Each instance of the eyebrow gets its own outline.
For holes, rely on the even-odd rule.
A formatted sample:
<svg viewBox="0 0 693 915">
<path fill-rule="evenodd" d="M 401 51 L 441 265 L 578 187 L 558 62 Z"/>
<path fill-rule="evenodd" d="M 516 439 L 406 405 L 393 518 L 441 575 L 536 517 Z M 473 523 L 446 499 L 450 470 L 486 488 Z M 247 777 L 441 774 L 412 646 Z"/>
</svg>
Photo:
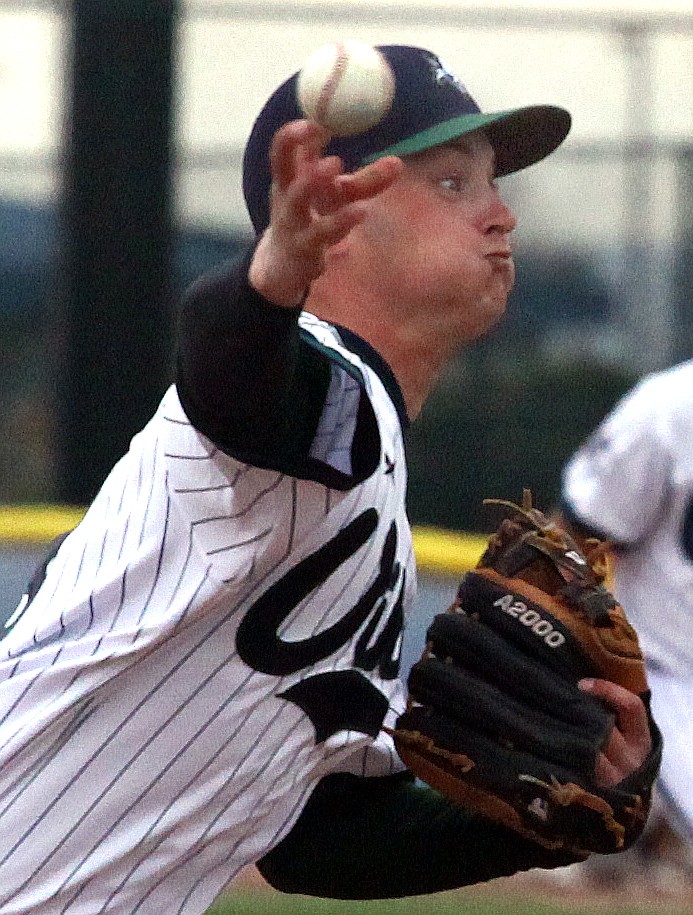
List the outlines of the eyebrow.
<svg viewBox="0 0 693 915">
<path fill-rule="evenodd" d="M 471 134 L 453 138 L 437 147 L 441 149 L 450 148 L 468 155 L 472 153 L 480 137 L 484 138 L 493 151 L 492 145 L 486 134 L 480 131 L 476 131 Z"/>
<path fill-rule="evenodd" d="M 469 159 L 474 155 L 478 148 L 472 134 L 451 139 L 443 143 L 410 155 L 404 158 L 413 161 L 431 159 L 429 158 L 437 152 L 443 153 L 447 151 L 455 153 Z M 494 174 L 496 167 L 496 154 L 490 141 L 484 134 L 480 134 L 487 140 L 492 156 L 491 164 Z"/>
<path fill-rule="evenodd" d="M 466 156 L 471 156 L 473 151 L 470 143 L 462 137 L 453 139 L 429 148 L 422 150 L 407 157 L 412 160 L 423 159 L 429 158 L 439 152 L 451 151 L 459 153 Z"/>
<path fill-rule="evenodd" d="M 467 154 L 471 153 L 472 149 L 472 145 L 467 137 L 458 137 L 445 142 L 445 143 L 439 145 L 438 149 L 453 149 L 461 152 Z"/>
<path fill-rule="evenodd" d="M 476 143 L 468 136 L 461 136 L 439 145 L 438 149 L 450 149 L 468 157 L 474 154 Z M 497 161 L 496 152 L 489 138 L 483 132 L 479 131 L 483 137 L 487 140 L 492 156 L 492 164 L 495 171 Z"/>
</svg>

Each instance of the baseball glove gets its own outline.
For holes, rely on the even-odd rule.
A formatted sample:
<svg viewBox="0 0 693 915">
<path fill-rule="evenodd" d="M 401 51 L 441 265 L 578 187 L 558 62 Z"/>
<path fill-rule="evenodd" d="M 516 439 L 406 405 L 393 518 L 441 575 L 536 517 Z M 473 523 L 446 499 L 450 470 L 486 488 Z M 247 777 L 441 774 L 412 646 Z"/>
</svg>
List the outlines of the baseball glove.
<svg viewBox="0 0 693 915">
<path fill-rule="evenodd" d="M 409 673 L 409 705 L 392 732 L 400 756 L 414 774 L 459 804 L 502 823 L 546 848 L 567 850 L 581 858 L 593 852 L 609 853 L 627 847 L 640 834 L 647 818 L 651 785 L 658 771 L 661 740 L 651 718 L 654 750 L 644 766 L 613 789 L 596 786 L 595 759 L 614 726 L 614 714 L 605 704 L 576 687 L 583 676 L 612 680 L 649 701 L 645 671 L 637 637 L 620 607 L 604 585 L 604 546 L 588 540 L 584 553 L 573 540 L 532 505 L 531 494 L 526 489 L 522 506 L 497 500 L 486 500 L 505 509 L 507 515 L 491 538 L 475 570 L 463 576 L 456 601 L 447 612 L 435 617 L 429 630 L 425 652 Z"/>
</svg>

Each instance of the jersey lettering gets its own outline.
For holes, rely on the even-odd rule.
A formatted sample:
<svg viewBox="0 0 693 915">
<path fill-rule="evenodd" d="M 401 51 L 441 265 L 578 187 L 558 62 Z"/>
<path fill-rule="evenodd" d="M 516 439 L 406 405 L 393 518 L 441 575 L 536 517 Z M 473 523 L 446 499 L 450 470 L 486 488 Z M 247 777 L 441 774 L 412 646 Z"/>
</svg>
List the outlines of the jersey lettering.
<svg viewBox="0 0 693 915">
<path fill-rule="evenodd" d="M 397 677 L 404 617 L 403 608 L 405 577 L 400 564 L 396 561 L 397 533 L 394 521 L 385 540 L 377 574 L 370 586 L 351 609 L 336 623 L 324 631 L 303 640 L 287 642 L 278 635 L 279 628 L 301 602 L 365 544 L 377 527 L 378 513 L 369 508 L 314 553 L 307 557 L 271 587 L 247 612 L 239 627 L 236 647 L 243 661 L 257 671 L 274 675 L 289 675 L 328 657 L 349 642 L 363 624 L 367 623 L 355 646 L 353 664 L 358 669 L 310 675 L 279 695 L 299 706 L 313 723 L 318 743 L 340 730 L 350 729 L 376 737 L 388 708 L 386 697 L 359 671 L 378 671 L 383 680 Z M 373 638 L 389 606 L 390 614 L 378 635 Z M 399 589 L 393 604 L 393 593 L 399 584 Z"/>
<path fill-rule="evenodd" d="M 400 577 L 401 565 L 394 560 L 397 542 L 396 526 L 392 523 L 386 539 L 380 565 L 380 572 L 375 584 L 384 587 L 378 599 L 372 616 L 356 644 L 354 659 L 354 664 L 362 670 L 371 671 L 377 668 L 382 679 L 395 679 L 399 671 L 399 643 L 404 624 L 403 603 L 405 580 L 406 573 L 402 572 L 399 592 L 390 615 L 381 632 L 372 645 L 370 643 L 388 605 L 388 595 L 394 591 Z"/>
<path fill-rule="evenodd" d="M 278 695 L 299 706 L 310 720 L 315 730 L 315 740 L 317 745 L 342 730 L 352 730 L 376 738 L 388 709 L 388 699 L 361 673 L 352 669 L 313 675 L 299 682 Z"/>
</svg>

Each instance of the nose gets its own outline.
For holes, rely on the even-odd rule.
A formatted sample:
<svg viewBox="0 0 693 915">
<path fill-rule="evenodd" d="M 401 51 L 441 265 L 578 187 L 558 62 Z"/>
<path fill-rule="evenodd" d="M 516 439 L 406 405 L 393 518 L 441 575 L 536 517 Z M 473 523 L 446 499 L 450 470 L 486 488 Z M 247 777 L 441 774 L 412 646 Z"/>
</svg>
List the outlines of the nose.
<svg viewBox="0 0 693 915">
<path fill-rule="evenodd" d="M 510 234 L 516 227 L 517 221 L 513 212 L 501 197 L 497 190 L 493 188 L 493 197 L 489 206 L 487 232 L 501 234 Z"/>
</svg>

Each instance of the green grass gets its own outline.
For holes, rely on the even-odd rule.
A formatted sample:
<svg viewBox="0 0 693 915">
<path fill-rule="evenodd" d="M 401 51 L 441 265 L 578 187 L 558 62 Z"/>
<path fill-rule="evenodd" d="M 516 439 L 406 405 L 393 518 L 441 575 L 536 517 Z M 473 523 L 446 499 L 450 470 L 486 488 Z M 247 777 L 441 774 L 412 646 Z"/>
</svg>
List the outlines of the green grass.
<svg viewBox="0 0 693 915">
<path fill-rule="evenodd" d="M 652 915 L 653 909 L 637 909 L 630 906 L 607 908 L 601 903 L 591 907 L 587 903 L 574 908 L 556 907 L 545 901 L 486 895 L 480 896 L 466 895 L 464 891 L 438 894 L 430 897 L 414 897 L 409 899 L 366 902 L 349 902 L 317 899 L 300 896 L 289 896 L 262 890 L 258 892 L 244 888 L 230 894 L 210 909 L 206 915 L 574 915 Z M 658 915 L 684 915 L 683 910 L 656 909 Z"/>
</svg>

